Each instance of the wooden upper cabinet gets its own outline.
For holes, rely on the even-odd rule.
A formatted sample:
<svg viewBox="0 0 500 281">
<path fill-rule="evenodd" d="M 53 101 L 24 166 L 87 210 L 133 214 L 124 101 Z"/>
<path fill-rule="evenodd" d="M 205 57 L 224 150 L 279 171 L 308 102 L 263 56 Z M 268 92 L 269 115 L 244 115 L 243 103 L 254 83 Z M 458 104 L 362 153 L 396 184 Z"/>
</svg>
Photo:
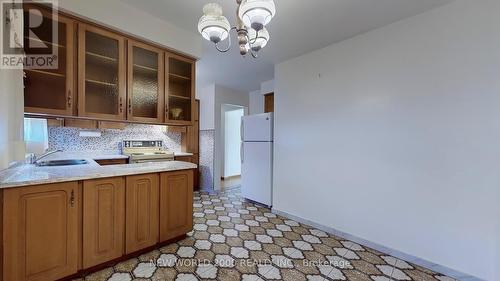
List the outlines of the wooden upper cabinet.
<svg viewBox="0 0 500 281">
<path fill-rule="evenodd" d="M 56 68 L 47 69 L 46 67 L 34 69 L 30 67 L 24 69 L 25 74 L 24 83 L 24 101 L 26 113 L 36 113 L 71 116 L 74 112 L 75 104 L 74 71 L 74 52 L 75 36 L 74 34 L 75 22 L 72 20 L 63 16 L 58 16 L 56 23 L 51 14 L 44 9 L 39 7 L 30 10 L 34 6 L 25 4 L 24 9 L 24 46 L 26 54 L 31 54 L 50 55 L 57 52 L 57 63 Z M 41 23 L 38 27 L 33 28 L 29 28 L 29 19 L 34 20 L 39 16 L 38 11 L 40 11 L 42 16 Z M 53 40 L 57 37 L 57 41 Z"/>
<path fill-rule="evenodd" d="M 56 280 L 77 272 L 78 262 L 78 184 L 74 182 L 33 186 L 8 189 L 4 190 L 3 210 L 4 252 L 3 280 L 14 280 L 18 281 L 35 280 Z"/>
<path fill-rule="evenodd" d="M 79 88 L 78 115 L 84 117 L 91 117 L 99 119 L 121 120 L 125 120 L 126 112 L 126 70 L 125 39 L 124 37 L 108 31 L 89 25 L 80 23 L 78 29 L 78 84 Z"/>
<path fill-rule="evenodd" d="M 193 170 L 187 170 L 183 171 L 162 173 L 160 180 L 160 243 L 184 234 L 192 230 L 193 226 Z"/>
<path fill-rule="evenodd" d="M 144 174 L 146 175 L 128 176 L 126 179 L 126 237 L 125 249 L 127 254 L 155 245 L 158 241 L 159 213 L 159 200 L 158 196 L 159 184 L 159 174 Z"/>
<path fill-rule="evenodd" d="M 90 180 L 84 181 L 83 186 L 83 233 L 82 254 L 83 268 L 88 268 L 124 255 L 125 208 L 125 182 L 124 178 L 113 178 Z"/>
<path fill-rule="evenodd" d="M 184 124 L 191 125 L 194 118 L 193 116 L 195 97 L 195 83 L 195 63 L 191 60 L 180 56 L 166 53 L 165 58 L 165 62 L 166 72 L 165 79 L 167 87 L 167 96 L 166 94 L 167 107 L 166 122 L 173 124 Z"/>
<path fill-rule="evenodd" d="M 63 12 L 58 14 L 57 23 L 57 40 L 53 40 L 53 34 L 51 13 L 44 10 L 43 5 L 25 4 L 24 19 L 30 19 L 30 13 L 35 14 L 29 7 L 34 7 L 36 11 L 42 11 L 43 20 L 39 27 L 29 28 L 29 20 L 25 20 L 24 43 L 27 54 L 41 53 L 39 46 L 43 44 L 58 51 L 58 65 L 56 69 L 33 69 L 25 68 L 24 92 L 25 102 L 25 113 L 34 115 L 41 114 L 52 117 L 78 117 L 103 121 L 125 121 L 133 123 L 146 123 L 191 126 L 197 118 L 195 114 L 195 60 L 181 55 L 174 54 L 157 45 L 144 43 L 121 33 L 97 26 L 71 16 L 66 17 Z"/>
<path fill-rule="evenodd" d="M 200 109 L 199 104 L 199 100 L 195 100 L 194 115 L 194 121 L 192 126 L 188 126 L 187 131 L 187 151 L 193 153 L 199 153 L 199 133 L 200 129 L 199 124 L 199 113 Z"/>
<path fill-rule="evenodd" d="M 128 40 L 128 105 L 128 120 L 146 122 L 163 123 L 165 114 L 165 107 L 164 100 L 165 96 L 164 87 L 164 65 L 163 50 L 132 40 Z"/>
</svg>

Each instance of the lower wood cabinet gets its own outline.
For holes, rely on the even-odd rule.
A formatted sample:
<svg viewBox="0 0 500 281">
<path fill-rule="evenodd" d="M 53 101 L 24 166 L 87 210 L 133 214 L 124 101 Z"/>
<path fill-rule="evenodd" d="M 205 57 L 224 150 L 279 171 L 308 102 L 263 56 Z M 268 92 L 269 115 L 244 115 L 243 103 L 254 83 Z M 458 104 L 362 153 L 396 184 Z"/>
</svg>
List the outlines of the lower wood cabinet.
<svg viewBox="0 0 500 281">
<path fill-rule="evenodd" d="M 83 268 L 88 268 L 124 255 L 125 208 L 125 182 L 124 178 L 119 177 L 117 178 L 110 178 L 84 181 L 83 186 L 83 234 L 82 238 L 83 242 L 82 246 L 83 256 L 82 260 Z"/>
<path fill-rule="evenodd" d="M 184 234 L 192 230 L 193 226 L 193 170 L 187 170 L 185 171 L 171 172 L 161 174 L 160 185 L 160 242 L 174 238 Z"/>
<path fill-rule="evenodd" d="M 93 161 L 97 162 L 100 166 L 117 165 L 124 165 L 128 163 L 128 159 L 98 159 Z"/>
<path fill-rule="evenodd" d="M 197 153 L 192 154 L 194 155 L 188 156 L 176 156 L 175 159 L 174 157 L 175 161 L 180 161 L 187 162 L 195 164 L 199 166 L 199 154 Z M 195 190 L 198 190 L 199 188 L 199 179 L 200 181 L 199 169 L 195 169 L 193 175 L 193 185 Z"/>
<path fill-rule="evenodd" d="M 178 171 L 89 180 L 12 188 L 0 189 L 0 233 L 3 237 L 3 242 L 0 246 L 0 281 L 33 281 L 56 280 L 75 274 L 80 270 L 84 270 L 181 236 L 193 229 L 193 170 Z"/>
<path fill-rule="evenodd" d="M 128 176 L 126 180 L 126 253 L 131 253 L 144 248 L 155 245 L 158 241 L 158 231 L 159 221 L 158 216 L 159 200 L 158 196 L 159 184 L 159 178 L 158 174 L 144 174 L 146 175 Z"/>
<path fill-rule="evenodd" d="M 179 161 L 188 162 L 192 163 L 193 161 L 192 156 L 175 156 L 175 161 Z"/>
<path fill-rule="evenodd" d="M 6 189 L 3 197 L 3 259 L 4 265 L 3 280 L 14 280 L 18 281 L 33 280 L 55 280 L 76 273 L 78 262 L 78 182 L 73 182 L 65 183 Z"/>
</svg>

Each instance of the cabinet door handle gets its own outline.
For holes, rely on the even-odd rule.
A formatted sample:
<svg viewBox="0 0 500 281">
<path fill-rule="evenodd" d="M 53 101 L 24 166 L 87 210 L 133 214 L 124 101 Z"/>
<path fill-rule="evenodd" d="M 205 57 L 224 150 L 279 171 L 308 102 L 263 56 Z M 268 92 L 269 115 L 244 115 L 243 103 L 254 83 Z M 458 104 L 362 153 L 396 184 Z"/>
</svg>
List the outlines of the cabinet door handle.
<svg viewBox="0 0 500 281">
<path fill-rule="evenodd" d="M 74 207 L 75 199 L 74 190 L 71 190 L 70 201 L 70 206 L 73 207 Z"/>
<path fill-rule="evenodd" d="M 168 105 L 169 104 L 165 105 L 165 120 L 168 120 L 168 114 L 169 110 Z"/>
<path fill-rule="evenodd" d="M 72 101 L 71 90 L 68 90 L 68 98 L 67 96 L 68 104 L 68 108 L 71 108 L 72 104 Z"/>
<path fill-rule="evenodd" d="M 122 113 L 123 111 L 123 101 L 121 96 L 119 99 L 119 112 Z"/>
<path fill-rule="evenodd" d="M 128 114 L 131 115 L 132 113 L 132 105 L 131 98 L 129 98 L 128 101 Z"/>
</svg>

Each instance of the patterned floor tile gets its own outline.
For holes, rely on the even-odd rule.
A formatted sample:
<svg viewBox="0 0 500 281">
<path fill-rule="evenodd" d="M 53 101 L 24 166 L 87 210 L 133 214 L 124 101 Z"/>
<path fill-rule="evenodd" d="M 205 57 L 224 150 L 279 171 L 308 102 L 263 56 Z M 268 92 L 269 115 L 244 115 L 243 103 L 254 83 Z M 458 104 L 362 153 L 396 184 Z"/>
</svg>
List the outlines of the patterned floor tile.
<svg viewBox="0 0 500 281">
<path fill-rule="evenodd" d="M 345 240 L 325 232 L 272 213 L 269 209 L 241 200 L 239 188 L 220 193 L 194 192 L 194 229 L 187 238 L 91 274 L 77 281 L 88 280 L 129 281 L 141 280 L 168 281 L 172 280 L 189 281 L 199 280 L 260 281 L 268 280 L 313 281 L 335 280 L 376 281 L 411 280 L 420 281 L 453 281 L 455 280 L 350 241 Z"/>
</svg>

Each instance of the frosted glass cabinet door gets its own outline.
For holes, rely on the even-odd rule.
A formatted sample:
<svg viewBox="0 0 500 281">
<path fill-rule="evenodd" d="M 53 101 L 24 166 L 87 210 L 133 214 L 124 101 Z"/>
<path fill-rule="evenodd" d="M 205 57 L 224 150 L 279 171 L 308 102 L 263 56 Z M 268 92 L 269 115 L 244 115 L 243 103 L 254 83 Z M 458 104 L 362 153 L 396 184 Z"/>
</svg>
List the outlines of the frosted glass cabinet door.
<svg viewBox="0 0 500 281">
<path fill-rule="evenodd" d="M 74 21 L 63 16 L 59 15 L 56 22 L 52 18 L 52 14 L 41 7 L 25 4 L 24 9 L 24 47 L 26 54 L 38 54 L 49 55 L 57 53 L 57 68 L 53 69 L 48 69 L 42 68 L 38 69 L 28 68 L 24 69 L 24 100 L 26 113 L 39 113 L 72 116 L 75 103 L 74 102 L 73 54 L 74 48 Z M 41 25 L 35 28 L 28 29 L 29 19 L 33 20 L 40 16 L 36 11 L 41 11 Z M 54 35 L 57 30 L 57 42 L 53 41 Z M 41 49 L 40 46 L 46 46 Z"/>
<path fill-rule="evenodd" d="M 126 87 L 125 83 L 126 79 L 125 64 L 125 39 L 121 36 L 99 28 L 83 24 L 79 24 L 79 42 L 78 65 L 79 103 L 79 116 L 106 119 L 124 120 L 126 115 Z"/>
<path fill-rule="evenodd" d="M 128 47 L 128 119 L 135 121 L 162 123 L 166 115 L 165 111 L 164 92 L 164 72 L 163 51 L 154 47 L 132 40 L 128 40 Z"/>
</svg>

